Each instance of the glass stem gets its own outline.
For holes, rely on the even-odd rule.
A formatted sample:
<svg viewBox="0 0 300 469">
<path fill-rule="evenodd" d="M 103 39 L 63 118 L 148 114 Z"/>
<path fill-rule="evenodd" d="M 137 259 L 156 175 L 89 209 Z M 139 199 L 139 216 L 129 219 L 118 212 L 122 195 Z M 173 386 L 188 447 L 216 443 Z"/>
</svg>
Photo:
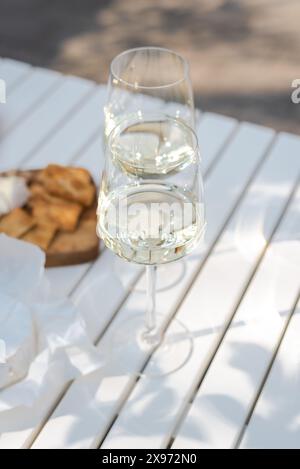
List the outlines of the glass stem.
<svg viewBox="0 0 300 469">
<path fill-rule="evenodd" d="M 146 327 L 142 337 L 149 346 L 155 346 L 159 344 L 161 340 L 160 332 L 157 327 L 156 318 L 156 290 L 157 268 L 154 264 L 146 266 L 147 288 L 146 318 L 145 325 Z"/>
</svg>

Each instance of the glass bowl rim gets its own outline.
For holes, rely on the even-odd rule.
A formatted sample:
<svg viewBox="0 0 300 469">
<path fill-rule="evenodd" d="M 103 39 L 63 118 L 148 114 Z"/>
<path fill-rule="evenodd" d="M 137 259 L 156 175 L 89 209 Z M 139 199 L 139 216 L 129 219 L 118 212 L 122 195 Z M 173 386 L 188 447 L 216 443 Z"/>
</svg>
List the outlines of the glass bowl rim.
<svg viewBox="0 0 300 469">
<path fill-rule="evenodd" d="M 189 80 L 189 65 L 186 59 L 183 58 L 183 56 L 172 50 L 167 48 L 152 46 L 142 46 L 144 47 L 139 47 L 128 49 L 122 52 L 115 56 L 111 62 L 110 67 L 110 72 L 111 76 L 128 87 L 136 89 L 153 90 L 166 88 L 178 85 L 186 80 Z M 117 60 L 126 55 L 135 52 L 142 51 L 145 50 L 154 50 L 174 55 L 179 59 L 183 66 L 183 77 L 173 82 L 162 85 L 149 86 L 141 85 L 136 86 L 135 84 L 127 81 L 120 77 L 113 69 L 115 64 Z"/>
</svg>

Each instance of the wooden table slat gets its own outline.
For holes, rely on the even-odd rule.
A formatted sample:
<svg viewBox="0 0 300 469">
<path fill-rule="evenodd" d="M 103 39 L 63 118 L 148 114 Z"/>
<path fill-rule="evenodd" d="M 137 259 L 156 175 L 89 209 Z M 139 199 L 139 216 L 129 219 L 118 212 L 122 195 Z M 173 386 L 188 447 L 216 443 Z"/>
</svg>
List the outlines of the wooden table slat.
<svg viewBox="0 0 300 469">
<path fill-rule="evenodd" d="M 205 175 L 215 161 L 227 142 L 229 142 L 233 135 L 234 130 L 238 128 L 238 122 L 234 119 L 212 113 L 206 113 L 201 116 L 200 122 L 197 127 L 197 134 L 199 143 L 202 165 L 202 169 Z"/>
</svg>

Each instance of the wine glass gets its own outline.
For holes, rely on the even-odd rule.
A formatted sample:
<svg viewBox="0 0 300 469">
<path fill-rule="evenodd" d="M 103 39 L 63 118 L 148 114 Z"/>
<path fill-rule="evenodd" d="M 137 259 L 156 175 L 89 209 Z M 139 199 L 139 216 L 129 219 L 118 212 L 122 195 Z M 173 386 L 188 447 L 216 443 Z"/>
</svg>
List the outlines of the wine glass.
<svg viewBox="0 0 300 469">
<path fill-rule="evenodd" d="M 157 323 L 155 300 L 156 266 L 178 260 L 187 255 L 198 243 L 203 236 L 205 224 L 203 190 L 197 138 L 193 130 L 183 121 L 162 113 L 137 113 L 128 115 L 114 127 L 109 136 L 106 147 L 106 159 L 99 196 L 97 232 L 109 249 L 127 261 L 145 265 L 147 276 L 147 301 L 145 326 L 141 324 L 141 313 L 133 316 L 119 327 L 115 335 L 114 346 L 121 352 L 132 342 L 142 350 L 153 350 L 164 341 L 165 353 L 172 353 L 171 340 L 163 336 L 161 328 Z M 185 334 L 189 344 L 186 350 L 190 353 L 191 340 L 184 325 L 173 320 L 180 335 Z M 174 369 L 174 359 L 172 358 L 172 370 L 180 367 L 184 358 L 178 351 L 178 344 L 172 344 L 176 349 L 178 360 Z"/>
<path fill-rule="evenodd" d="M 108 94 L 107 103 L 104 109 L 105 117 L 105 141 L 113 128 L 122 118 L 128 114 L 139 112 L 153 112 L 158 111 L 182 120 L 187 123 L 190 127 L 194 128 L 194 103 L 188 63 L 178 54 L 170 50 L 157 47 L 141 47 L 123 52 L 114 58 L 110 67 L 110 75 L 108 83 Z"/>
</svg>

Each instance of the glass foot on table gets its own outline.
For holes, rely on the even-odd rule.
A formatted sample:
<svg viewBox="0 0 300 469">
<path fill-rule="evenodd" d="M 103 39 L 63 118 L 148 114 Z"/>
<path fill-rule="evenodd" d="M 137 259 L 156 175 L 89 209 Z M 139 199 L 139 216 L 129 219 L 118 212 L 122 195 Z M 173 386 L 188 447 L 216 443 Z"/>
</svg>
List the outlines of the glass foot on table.
<svg viewBox="0 0 300 469">
<path fill-rule="evenodd" d="M 142 370 L 135 374 L 140 377 L 157 378 L 174 373 L 185 365 L 189 359 L 193 351 L 193 339 L 192 335 L 185 325 L 175 318 L 164 333 L 161 328 L 151 331 L 145 331 L 145 326 L 143 320 L 143 314 L 141 313 L 130 317 L 117 325 L 117 329 L 112 336 L 112 347 L 114 355 L 116 354 L 120 357 L 127 357 L 129 349 L 145 354 L 145 361 L 149 355 L 149 358 Z M 161 325 L 165 316 L 157 314 L 157 322 Z"/>
</svg>

